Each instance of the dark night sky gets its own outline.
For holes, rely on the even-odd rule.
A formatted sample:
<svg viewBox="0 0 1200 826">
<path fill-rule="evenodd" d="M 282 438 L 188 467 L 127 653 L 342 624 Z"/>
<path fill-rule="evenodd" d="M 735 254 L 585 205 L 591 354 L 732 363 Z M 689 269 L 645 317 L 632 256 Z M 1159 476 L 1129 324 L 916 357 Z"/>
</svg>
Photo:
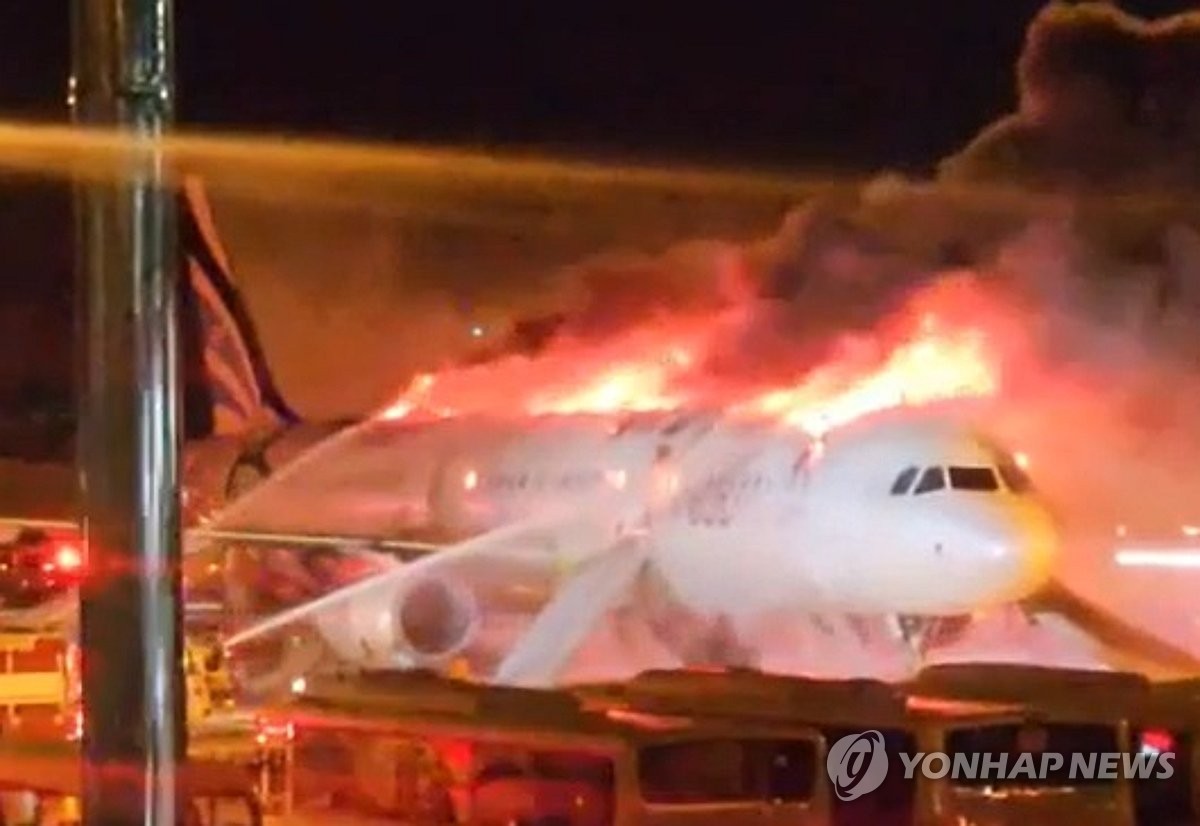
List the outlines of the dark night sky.
<svg viewBox="0 0 1200 826">
<path fill-rule="evenodd" d="M 1013 101 L 1012 67 L 1025 26 L 1040 0 L 904 0 L 810 0 L 789 4 L 624 4 L 467 3 L 334 4 L 325 0 L 178 0 L 180 115 L 182 122 L 424 141 L 446 140 L 478 146 L 517 144 L 656 157 L 812 166 L 924 168 L 959 145 Z M 60 116 L 67 60 L 67 0 L 0 0 L 0 114 Z M 1121 4 L 1134 13 L 1155 15 L 1195 4 L 1146 0 Z"/>
<path fill-rule="evenodd" d="M 184 125 L 459 144 L 477 148 L 548 148 L 566 154 L 760 165 L 808 170 L 926 170 L 1015 104 L 1014 65 L 1027 24 L 1042 0 L 803 0 L 789 4 L 685 4 L 475 3 L 335 3 L 328 0 L 177 0 L 179 116 Z M 44 331 L 69 324 L 71 269 L 68 188 L 2 182 L 0 220 L 0 326 L 11 331 L 16 321 Z M 0 0 L 0 117 L 64 120 L 69 57 L 68 0 Z M 40 375 L 69 364 L 69 336 L 36 343 L 13 335 L 0 368 L 0 397 L 4 397 L 12 373 Z M 1121 4 L 1132 13 L 1155 17 L 1196 5 L 1174 0 L 1144 0 Z M 30 322 L 30 312 L 50 314 Z"/>
</svg>

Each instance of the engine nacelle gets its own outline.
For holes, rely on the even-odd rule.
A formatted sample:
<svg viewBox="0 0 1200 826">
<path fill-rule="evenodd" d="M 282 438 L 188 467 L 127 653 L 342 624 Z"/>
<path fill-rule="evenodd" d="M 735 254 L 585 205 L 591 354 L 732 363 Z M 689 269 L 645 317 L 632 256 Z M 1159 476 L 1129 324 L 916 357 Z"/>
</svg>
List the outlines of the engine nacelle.
<svg viewBox="0 0 1200 826">
<path fill-rule="evenodd" d="M 427 665 L 450 658 L 464 650 L 476 637 L 481 622 L 481 613 L 476 596 L 471 589 L 459 582 L 443 578 L 427 578 L 414 583 L 398 595 L 392 611 L 393 635 L 398 647 L 413 657 L 418 664 Z"/>
<path fill-rule="evenodd" d="M 470 588 L 451 578 L 425 577 L 408 584 L 398 591 L 367 594 L 347 605 L 318 615 L 316 624 L 321 636 L 339 660 L 371 668 L 420 667 L 436 667 L 461 652 L 474 641 L 481 624 L 481 612 L 476 595 Z"/>
</svg>

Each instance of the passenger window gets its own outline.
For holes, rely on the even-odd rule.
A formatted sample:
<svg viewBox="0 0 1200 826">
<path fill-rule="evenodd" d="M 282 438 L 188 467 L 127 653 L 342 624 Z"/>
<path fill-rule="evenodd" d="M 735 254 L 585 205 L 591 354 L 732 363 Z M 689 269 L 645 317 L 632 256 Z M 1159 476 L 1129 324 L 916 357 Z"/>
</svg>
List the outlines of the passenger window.
<svg viewBox="0 0 1200 826">
<path fill-rule="evenodd" d="M 891 495 L 904 495 L 908 493 L 919 471 L 917 467 L 913 466 L 905 469 L 898 475 L 892 486 L 890 491 Z"/>
<path fill-rule="evenodd" d="M 944 473 L 941 467 L 933 467 L 925 469 L 914 491 L 914 494 L 921 494 L 940 490 L 945 487 L 945 478 Z"/>
<path fill-rule="evenodd" d="M 999 484 L 995 474 L 990 467 L 951 467 L 948 470 L 951 489 L 959 490 L 988 492 L 999 490 Z"/>
</svg>

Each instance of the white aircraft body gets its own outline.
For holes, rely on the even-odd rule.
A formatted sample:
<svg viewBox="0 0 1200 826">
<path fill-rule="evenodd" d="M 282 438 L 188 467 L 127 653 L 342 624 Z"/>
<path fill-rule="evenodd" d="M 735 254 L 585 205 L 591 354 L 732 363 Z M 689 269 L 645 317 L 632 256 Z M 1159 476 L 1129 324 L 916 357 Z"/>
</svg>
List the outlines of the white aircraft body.
<svg viewBox="0 0 1200 826">
<path fill-rule="evenodd" d="M 382 664 L 442 662 L 470 644 L 485 614 L 510 592 L 535 590 L 547 597 L 535 620 L 498 669 L 499 680 L 551 682 L 602 617 L 653 587 L 657 600 L 737 639 L 767 615 L 789 618 L 868 616 L 911 620 L 955 616 L 1012 603 L 1037 591 L 1050 577 L 1057 546 L 1053 522 L 1010 456 L 967 428 L 937 419 L 885 418 L 859 423 L 815 443 L 791 428 L 697 414 L 629 417 L 573 416 L 418 423 L 377 421 L 350 430 L 234 504 L 215 527 L 304 534 L 335 517 L 353 522 L 361 536 L 396 535 L 419 528 L 459 538 L 425 557 L 268 618 L 231 638 L 232 646 L 298 621 L 311 621 L 340 658 Z"/>
<path fill-rule="evenodd" d="M 258 684 L 279 686 L 332 651 L 338 661 L 358 665 L 443 665 L 470 648 L 488 649 L 492 679 L 530 684 L 555 683 L 591 637 L 616 639 L 619 660 L 636 647 L 675 663 L 744 664 L 841 676 L 876 676 L 878 663 L 899 650 L 928 659 L 941 651 L 960 659 L 1000 657 L 1028 662 L 1064 659 L 1014 639 L 1008 627 L 1052 629 L 1061 617 L 1109 651 L 1130 652 L 1174 672 L 1196 673 L 1196 660 L 1075 598 L 1052 577 L 1058 542 L 1051 518 L 1009 455 L 967 427 L 918 412 L 860 422 L 813 443 L 796 430 L 702 413 L 368 421 L 342 430 L 299 423 L 276 389 L 207 210 L 194 196 L 185 205 L 185 261 L 207 387 L 200 388 L 215 437 L 189 446 L 186 509 L 199 515 L 224 505 L 215 519 L 188 529 L 187 547 L 230 543 L 221 613 L 258 612 L 265 590 L 275 610 L 229 639 L 235 647 L 283 628 L 309 627 L 320 645 L 303 647 Z M 0 603 L 0 625 L 71 625 L 79 602 L 72 588 L 45 605 L 18 609 Z M 72 531 L 70 520 L 38 521 L 22 509 L 0 527 Z M 985 645 L 969 633 L 988 612 L 1014 612 Z M 358 562 L 370 572 L 358 582 L 320 567 Z"/>
</svg>

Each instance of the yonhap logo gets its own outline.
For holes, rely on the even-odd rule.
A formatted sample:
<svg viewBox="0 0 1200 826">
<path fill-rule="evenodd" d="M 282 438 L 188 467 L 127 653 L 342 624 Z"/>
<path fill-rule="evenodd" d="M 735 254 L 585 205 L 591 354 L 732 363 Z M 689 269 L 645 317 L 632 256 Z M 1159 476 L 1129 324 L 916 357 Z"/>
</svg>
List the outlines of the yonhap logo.
<svg viewBox="0 0 1200 826">
<path fill-rule="evenodd" d="M 827 756 L 827 770 L 835 792 L 840 800 L 851 801 L 878 788 L 883 783 L 888 771 L 888 760 L 882 733 L 876 730 L 844 736 L 832 745 Z"/>
<path fill-rule="evenodd" d="M 1061 752 L 1044 751 L 1044 738 L 1034 751 L 956 753 L 936 752 L 895 752 L 902 764 L 905 780 L 918 776 L 930 780 L 1007 782 L 1019 785 L 1022 780 L 1044 782 L 1048 780 L 1071 784 L 1079 781 L 1170 779 L 1174 774 L 1175 752 L 1146 742 L 1138 752 Z M 874 730 L 843 736 L 833 744 L 827 755 L 827 771 L 837 797 L 843 801 L 852 801 L 880 788 L 889 772 L 889 758 L 882 733 Z"/>
</svg>

